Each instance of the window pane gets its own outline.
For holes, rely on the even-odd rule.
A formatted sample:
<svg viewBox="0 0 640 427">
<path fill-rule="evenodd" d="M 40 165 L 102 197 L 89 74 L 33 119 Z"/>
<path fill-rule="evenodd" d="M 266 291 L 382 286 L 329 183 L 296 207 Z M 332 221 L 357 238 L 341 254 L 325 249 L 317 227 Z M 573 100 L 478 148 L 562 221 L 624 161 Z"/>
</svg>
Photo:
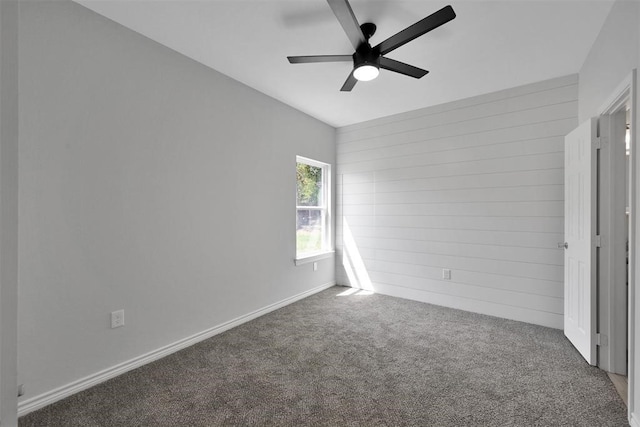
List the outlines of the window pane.
<svg viewBox="0 0 640 427">
<path fill-rule="evenodd" d="M 317 252 L 321 251 L 323 249 L 322 240 L 322 211 L 318 210 L 299 209 L 297 212 L 297 227 L 296 231 L 297 251 L 298 254 Z"/>
<path fill-rule="evenodd" d="M 323 202 L 322 198 L 323 194 L 322 187 L 322 168 L 302 163 L 297 163 L 297 206 L 321 206 Z"/>
</svg>

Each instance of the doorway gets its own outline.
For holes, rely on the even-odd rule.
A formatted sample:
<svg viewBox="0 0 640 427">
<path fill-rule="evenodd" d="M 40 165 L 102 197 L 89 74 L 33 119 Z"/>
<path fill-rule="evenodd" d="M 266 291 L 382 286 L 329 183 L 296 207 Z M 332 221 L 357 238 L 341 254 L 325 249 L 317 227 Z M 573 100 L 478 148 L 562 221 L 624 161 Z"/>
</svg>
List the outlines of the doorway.
<svg viewBox="0 0 640 427">
<path fill-rule="evenodd" d="M 599 118 L 598 129 L 600 140 L 598 180 L 598 199 L 597 232 L 601 237 L 602 244 L 598 251 L 598 301 L 597 320 L 599 341 L 598 352 L 598 366 L 606 371 L 626 377 L 628 370 L 628 345 L 629 339 L 628 322 L 629 280 L 630 204 L 630 162 L 631 142 L 630 137 L 631 119 L 631 101 L 630 90 L 624 90 Z"/>
<path fill-rule="evenodd" d="M 635 69 L 600 110 L 600 116 L 586 121 L 565 137 L 565 241 L 562 245 L 565 250 L 565 294 L 564 330 L 566 336 L 589 363 L 609 372 L 627 377 L 629 412 L 633 413 L 636 356 L 635 351 L 635 274 L 638 257 L 636 247 L 636 192 L 638 176 L 638 157 L 635 153 L 634 141 L 636 93 L 635 85 L 636 75 Z"/>
<path fill-rule="evenodd" d="M 598 288 L 598 331 L 601 337 L 601 342 L 598 348 L 598 366 L 608 372 L 624 400 L 626 394 L 630 414 L 634 414 L 635 366 L 635 293 L 634 287 L 637 261 L 636 237 L 637 229 L 636 197 L 638 162 L 634 135 L 637 103 L 636 96 L 636 69 L 629 74 L 599 111 L 600 136 L 604 137 L 601 153 L 603 162 L 601 170 L 603 175 L 601 180 L 603 201 L 599 209 L 599 218 L 604 245 L 600 249 Z"/>
</svg>

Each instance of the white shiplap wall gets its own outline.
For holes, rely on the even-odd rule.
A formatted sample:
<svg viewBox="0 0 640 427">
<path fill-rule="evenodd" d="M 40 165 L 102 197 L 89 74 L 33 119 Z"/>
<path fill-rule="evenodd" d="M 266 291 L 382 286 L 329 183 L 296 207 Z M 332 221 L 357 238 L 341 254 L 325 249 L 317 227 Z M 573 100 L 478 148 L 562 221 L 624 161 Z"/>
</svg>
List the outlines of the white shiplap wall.
<svg viewBox="0 0 640 427">
<path fill-rule="evenodd" d="M 337 135 L 337 282 L 386 294 L 558 328 L 562 327 L 563 295 L 563 252 L 556 247 L 563 239 L 563 161 L 564 135 L 577 126 L 578 78 L 572 75 L 341 128 Z M 442 280 L 444 268 L 451 270 L 451 280 Z"/>
</svg>

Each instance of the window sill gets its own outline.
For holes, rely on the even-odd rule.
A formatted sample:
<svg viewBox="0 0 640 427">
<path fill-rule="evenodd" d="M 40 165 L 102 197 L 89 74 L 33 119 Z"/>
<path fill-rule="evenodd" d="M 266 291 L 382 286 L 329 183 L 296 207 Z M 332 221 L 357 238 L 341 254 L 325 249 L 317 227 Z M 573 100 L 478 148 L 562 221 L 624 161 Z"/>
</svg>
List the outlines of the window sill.
<svg viewBox="0 0 640 427">
<path fill-rule="evenodd" d="M 324 252 L 303 257 L 294 259 L 294 262 L 296 266 L 297 266 L 313 262 L 324 259 L 330 258 L 334 256 L 335 255 L 335 251 L 326 251 L 328 252 Z"/>
</svg>

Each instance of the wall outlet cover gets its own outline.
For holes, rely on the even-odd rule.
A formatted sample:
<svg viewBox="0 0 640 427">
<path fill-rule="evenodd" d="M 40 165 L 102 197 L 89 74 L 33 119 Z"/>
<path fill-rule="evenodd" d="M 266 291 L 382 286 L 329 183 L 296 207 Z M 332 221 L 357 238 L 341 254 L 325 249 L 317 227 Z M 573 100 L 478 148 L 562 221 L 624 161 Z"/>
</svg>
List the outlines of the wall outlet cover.
<svg viewBox="0 0 640 427">
<path fill-rule="evenodd" d="M 118 310 L 111 313 L 111 329 L 116 328 L 124 326 L 124 310 Z"/>
</svg>

